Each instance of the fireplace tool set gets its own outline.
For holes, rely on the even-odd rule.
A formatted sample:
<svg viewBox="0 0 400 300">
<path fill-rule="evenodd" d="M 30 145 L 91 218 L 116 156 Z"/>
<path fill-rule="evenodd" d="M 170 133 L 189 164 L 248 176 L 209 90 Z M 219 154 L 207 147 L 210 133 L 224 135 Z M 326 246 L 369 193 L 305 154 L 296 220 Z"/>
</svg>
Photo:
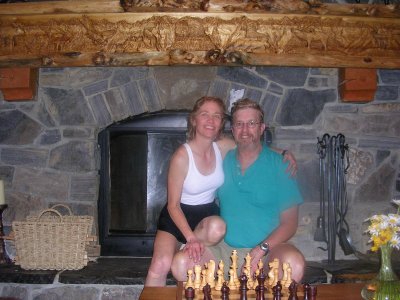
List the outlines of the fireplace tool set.
<svg viewBox="0 0 400 300">
<path fill-rule="evenodd" d="M 349 166 L 349 161 L 348 146 L 345 142 L 345 137 L 342 133 L 335 136 L 324 134 L 322 138 L 318 138 L 319 169 L 320 175 L 320 214 L 317 220 L 317 227 L 313 240 L 327 243 L 327 248 L 319 248 L 328 251 L 328 263 L 335 263 L 336 237 L 338 237 L 340 245 L 345 255 L 355 253 L 349 235 L 349 226 L 345 218 L 348 210 L 348 204 L 346 188 L 346 179 L 345 175 Z"/>
</svg>

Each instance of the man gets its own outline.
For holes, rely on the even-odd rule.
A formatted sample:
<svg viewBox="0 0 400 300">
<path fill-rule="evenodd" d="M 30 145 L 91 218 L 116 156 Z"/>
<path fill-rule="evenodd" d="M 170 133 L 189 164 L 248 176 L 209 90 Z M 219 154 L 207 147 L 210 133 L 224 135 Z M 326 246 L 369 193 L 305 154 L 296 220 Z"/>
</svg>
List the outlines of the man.
<svg viewBox="0 0 400 300">
<path fill-rule="evenodd" d="M 268 269 L 268 262 L 278 257 L 281 262 L 288 262 L 292 269 L 292 278 L 300 283 L 304 272 L 305 261 L 302 254 L 292 245 L 286 243 L 296 232 L 298 224 L 298 206 L 303 202 L 295 181 L 289 177 L 285 171 L 286 167 L 279 154 L 272 151 L 262 143 L 261 138 L 265 129 L 265 125 L 263 121 L 263 111 L 257 103 L 249 99 L 242 99 L 234 104 L 231 112 L 232 118 L 232 132 L 238 148 L 227 153 L 224 162 L 224 168 L 225 180 L 218 192 L 221 216 L 226 223 L 227 229 L 224 240 L 215 246 L 207 247 L 202 256 L 201 263 L 205 263 L 211 259 L 215 261 L 223 260 L 226 267 L 231 265 L 230 257 L 232 250 L 236 249 L 238 253 L 238 263 L 244 263 L 244 258 L 248 252 L 252 258 L 251 263 L 252 272 L 254 272 L 260 259 L 265 262 L 264 266 Z M 185 252 L 180 252 L 174 258 L 172 269 L 174 277 L 178 280 L 186 281 L 187 269 L 193 267 L 194 263 Z"/>
</svg>

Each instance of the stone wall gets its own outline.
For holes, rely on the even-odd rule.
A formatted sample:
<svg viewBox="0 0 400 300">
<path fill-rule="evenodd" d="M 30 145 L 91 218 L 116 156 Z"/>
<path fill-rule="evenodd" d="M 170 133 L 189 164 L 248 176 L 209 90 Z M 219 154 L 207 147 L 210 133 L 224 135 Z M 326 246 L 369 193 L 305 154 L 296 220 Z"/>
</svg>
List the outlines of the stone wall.
<svg viewBox="0 0 400 300">
<path fill-rule="evenodd" d="M 304 253 L 309 260 L 326 259 L 327 253 L 317 248 L 326 244 L 313 241 L 319 209 L 319 160 L 316 150 L 317 137 L 321 137 L 325 133 L 334 134 L 343 133 L 350 148 L 351 165 L 347 179 L 349 209 L 347 220 L 350 226 L 350 235 L 357 249 L 362 252 L 367 252 L 364 219 L 374 213 L 394 211 L 390 204 L 392 198 L 400 195 L 399 155 L 400 151 L 400 70 L 378 70 L 378 89 L 374 101 L 366 104 L 343 103 L 338 96 L 338 69 L 261 67 L 195 67 L 78 68 L 40 69 L 38 93 L 35 101 L 6 102 L 0 97 L 0 176 L 5 182 L 7 209 L 3 215 L 7 231 L 13 220 L 22 220 L 28 213 L 46 208 L 51 204 L 63 202 L 71 206 L 75 213 L 97 215 L 99 154 L 96 135 L 108 125 L 138 114 L 166 109 L 190 109 L 196 99 L 203 95 L 214 95 L 227 99 L 230 89 L 245 89 L 245 96 L 258 101 L 263 107 L 268 125 L 272 128 L 275 146 L 292 150 L 295 154 L 299 164 L 298 178 L 305 201 L 301 208 L 298 231 L 293 241 Z M 338 246 L 336 258 L 345 257 Z"/>
</svg>

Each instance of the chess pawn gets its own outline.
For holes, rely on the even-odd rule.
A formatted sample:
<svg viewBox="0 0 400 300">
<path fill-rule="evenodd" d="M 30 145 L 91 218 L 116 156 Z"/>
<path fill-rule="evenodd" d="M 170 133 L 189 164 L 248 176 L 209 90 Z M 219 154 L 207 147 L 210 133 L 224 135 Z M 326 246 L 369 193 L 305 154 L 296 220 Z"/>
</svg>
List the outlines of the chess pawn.
<svg viewBox="0 0 400 300">
<path fill-rule="evenodd" d="M 188 289 L 190 287 L 194 288 L 193 277 L 192 279 L 193 271 L 194 270 L 190 269 L 187 272 L 187 281 L 185 287 L 185 289 Z"/>
<path fill-rule="evenodd" d="M 290 285 L 289 288 L 289 293 L 288 300 L 299 300 L 298 296 L 297 295 L 297 288 L 298 286 L 295 280 L 293 280 Z"/>
<path fill-rule="evenodd" d="M 285 288 L 289 288 L 290 285 L 292 281 L 292 268 L 289 266 L 287 270 L 287 280 L 284 286 Z"/>
<path fill-rule="evenodd" d="M 186 300 L 194 300 L 195 295 L 195 291 L 194 291 L 193 287 L 189 287 L 185 289 L 185 296 Z"/>
<path fill-rule="evenodd" d="M 201 266 L 199 265 L 195 265 L 194 268 L 195 277 L 194 284 L 194 288 L 196 289 L 200 289 L 201 283 Z"/>
<path fill-rule="evenodd" d="M 245 300 L 249 299 L 247 297 L 248 286 L 247 281 L 248 283 L 248 277 L 244 274 L 242 275 L 241 275 L 239 279 L 240 283 L 239 292 L 240 290 L 240 299 L 238 300 Z"/>
<path fill-rule="evenodd" d="M 273 292 L 273 300 L 281 300 L 282 294 L 282 286 L 279 280 L 276 285 L 272 288 Z"/>
<path fill-rule="evenodd" d="M 229 281 L 228 286 L 230 289 L 231 290 L 236 290 L 237 288 L 236 284 L 234 280 L 234 275 L 235 271 L 231 268 L 229 271 Z"/>
<path fill-rule="evenodd" d="M 211 295 L 211 288 L 209 284 L 207 283 L 203 288 L 203 298 L 204 296 L 203 300 L 212 300 Z"/>
<path fill-rule="evenodd" d="M 217 272 L 217 282 L 214 289 L 218 291 L 220 291 L 223 285 L 224 279 L 223 270 L 219 269 Z"/>
<path fill-rule="evenodd" d="M 230 289 L 227 285 L 225 281 L 221 289 L 221 300 L 229 300 Z"/>
<path fill-rule="evenodd" d="M 310 300 L 309 295 L 310 285 L 307 283 L 303 285 L 304 297 L 303 299 L 306 300 Z"/>
</svg>

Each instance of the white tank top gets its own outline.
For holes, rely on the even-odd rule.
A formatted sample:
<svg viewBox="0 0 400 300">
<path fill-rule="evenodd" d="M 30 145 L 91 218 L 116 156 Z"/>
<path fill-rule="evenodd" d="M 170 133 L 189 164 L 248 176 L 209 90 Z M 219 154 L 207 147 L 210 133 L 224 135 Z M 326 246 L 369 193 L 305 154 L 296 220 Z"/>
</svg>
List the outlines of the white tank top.
<svg viewBox="0 0 400 300">
<path fill-rule="evenodd" d="M 181 203 L 189 205 L 194 205 L 207 204 L 213 202 L 215 197 L 215 193 L 218 188 L 223 184 L 224 180 L 224 175 L 222 165 L 222 157 L 219 149 L 216 143 L 213 141 L 213 147 L 216 159 L 215 169 L 214 172 L 208 175 L 204 175 L 199 172 L 196 166 L 192 152 L 190 147 L 186 142 L 184 145 L 186 149 L 188 154 L 189 160 L 188 172 L 184 181 L 183 186 L 181 198 Z"/>
</svg>

